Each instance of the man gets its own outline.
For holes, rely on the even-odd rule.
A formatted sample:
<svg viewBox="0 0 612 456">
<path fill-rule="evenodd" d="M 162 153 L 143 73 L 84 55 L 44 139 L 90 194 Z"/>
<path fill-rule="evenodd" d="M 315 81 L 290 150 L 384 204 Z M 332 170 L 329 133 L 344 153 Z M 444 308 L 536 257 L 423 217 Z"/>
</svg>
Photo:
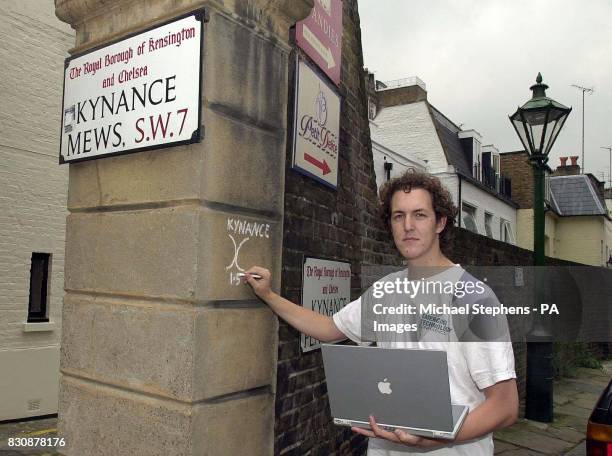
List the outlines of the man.
<svg viewBox="0 0 612 456">
<path fill-rule="evenodd" d="M 368 455 L 404 456 L 413 454 L 483 456 L 493 455 L 492 431 L 515 423 L 518 412 L 518 401 L 512 347 L 509 342 L 445 343 L 416 341 L 378 343 L 378 346 L 398 348 L 442 348 L 447 351 L 451 397 L 454 403 L 469 405 L 470 411 L 455 440 L 451 442 L 412 435 L 400 430 L 392 432 L 381 429 L 377 424 L 374 417 L 370 417 L 371 430 L 352 428 L 354 432 L 370 437 Z M 424 173 L 409 172 L 386 183 L 381 189 L 382 217 L 391 230 L 396 247 L 405 260 L 408 276 L 416 277 L 411 271 L 422 271 L 428 268 L 445 269 L 448 275 L 460 277 L 462 269 L 447 258 L 441 250 L 441 241 L 446 242 L 457 211 L 450 195 L 437 178 Z M 347 338 L 361 343 L 361 331 L 362 297 L 349 304 L 332 317 L 322 315 L 292 303 L 270 290 L 270 271 L 260 267 L 252 267 L 246 272 L 245 280 L 259 297 L 266 302 L 275 313 L 301 332 L 323 341 L 334 341 Z M 256 280 L 251 274 L 258 274 L 262 277 Z"/>
</svg>

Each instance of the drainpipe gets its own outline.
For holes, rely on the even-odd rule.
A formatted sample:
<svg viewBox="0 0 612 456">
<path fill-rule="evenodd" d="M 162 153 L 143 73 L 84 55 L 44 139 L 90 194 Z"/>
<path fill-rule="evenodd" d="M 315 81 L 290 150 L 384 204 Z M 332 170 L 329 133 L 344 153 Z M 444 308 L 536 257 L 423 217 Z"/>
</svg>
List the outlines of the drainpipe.
<svg viewBox="0 0 612 456">
<path fill-rule="evenodd" d="M 458 219 L 458 227 L 461 227 L 461 218 L 462 198 L 462 180 L 461 176 L 458 172 L 457 175 L 459 180 L 458 183 L 458 206 L 459 210 Z"/>
</svg>

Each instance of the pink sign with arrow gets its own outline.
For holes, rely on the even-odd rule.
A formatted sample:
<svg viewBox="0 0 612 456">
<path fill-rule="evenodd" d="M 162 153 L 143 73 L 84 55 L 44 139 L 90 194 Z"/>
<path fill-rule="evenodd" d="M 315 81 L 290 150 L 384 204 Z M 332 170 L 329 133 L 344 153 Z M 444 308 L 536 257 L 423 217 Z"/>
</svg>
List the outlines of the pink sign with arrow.
<svg viewBox="0 0 612 456">
<path fill-rule="evenodd" d="M 342 32 L 342 0 L 315 0 L 311 14 L 305 19 L 296 24 L 296 40 L 298 45 L 338 87 L 340 83 Z"/>
</svg>

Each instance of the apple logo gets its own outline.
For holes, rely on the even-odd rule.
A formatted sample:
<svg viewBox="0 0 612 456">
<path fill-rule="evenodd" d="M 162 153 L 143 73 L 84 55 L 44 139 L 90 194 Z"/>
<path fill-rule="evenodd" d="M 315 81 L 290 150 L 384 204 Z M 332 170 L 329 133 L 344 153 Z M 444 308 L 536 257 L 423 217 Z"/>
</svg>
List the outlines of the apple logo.
<svg viewBox="0 0 612 456">
<path fill-rule="evenodd" d="M 381 394 L 391 394 L 392 392 L 390 385 L 390 382 L 387 381 L 387 378 L 384 378 L 384 380 L 380 382 L 378 382 L 378 388 Z"/>
</svg>

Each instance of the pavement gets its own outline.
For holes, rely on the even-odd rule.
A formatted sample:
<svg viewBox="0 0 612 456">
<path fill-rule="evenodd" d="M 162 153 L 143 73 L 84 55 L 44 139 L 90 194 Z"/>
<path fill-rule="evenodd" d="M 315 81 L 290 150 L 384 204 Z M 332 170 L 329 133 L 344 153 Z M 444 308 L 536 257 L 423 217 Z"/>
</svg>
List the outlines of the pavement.
<svg viewBox="0 0 612 456">
<path fill-rule="evenodd" d="M 47 417 L 43 418 L 9 422 L 0 422 L 0 456 L 20 456 L 24 455 L 49 456 L 58 456 L 61 454 L 57 450 L 60 445 L 55 446 L 55 439 L 59 438 L 57 434 L 57 417 Z M 44 447 L 39 445 L 34 448 L 33 443 L 39 443 L 42 441 L 52 444 Z M 9 438 L 19 438 L 18 445 L 13 442 L 13 445 L 9 446 Z M 32 439 L 30 442 L 26 439 Z"/>
<path fill-rule="evenodd" d="M 604 389 L 612 377 L 612 359 L 603 363 L 603 370 L 578 368 L 576 378 L 566 378 L 554 383 L 554 419 L 552 423 L 543 423 L 522 419 L 510 427 L 499 431 L 494 434 L 495 447 L 495 455 L 512 456 L 553 455 L 576 456 L 586 456 L 586 450 L 585 443 L 587 422 L 593 408 Z"/>
<path fill-rule="evenodd" d="M 586 456 L 585 440 L 587 423 L 591 411 L 604 388 L 612 377 L 612 359 L 604 362 L 604 370 L 579 368 L 575 378 L 567 378 L 554 383 L 554 423 L 543 423 L 522 419 L 510 427 L 495 433 L 495 455 L 510 456 L 533 456 L 546 455 L 569 456 Z M 57 434 L 57 417 L 44 417 L 46 418 L 0 423 L 0 456 L 60 456 L 60 446 L 33 447 L 34 440 L 30 441 L 30 447 L 26 439 L 44 439 L 45 443 L 56 443 L 54 439 L 61 438 Z M 26 446 L 8 446 L 10 438 L 19 438 Z"/>
</svg>

